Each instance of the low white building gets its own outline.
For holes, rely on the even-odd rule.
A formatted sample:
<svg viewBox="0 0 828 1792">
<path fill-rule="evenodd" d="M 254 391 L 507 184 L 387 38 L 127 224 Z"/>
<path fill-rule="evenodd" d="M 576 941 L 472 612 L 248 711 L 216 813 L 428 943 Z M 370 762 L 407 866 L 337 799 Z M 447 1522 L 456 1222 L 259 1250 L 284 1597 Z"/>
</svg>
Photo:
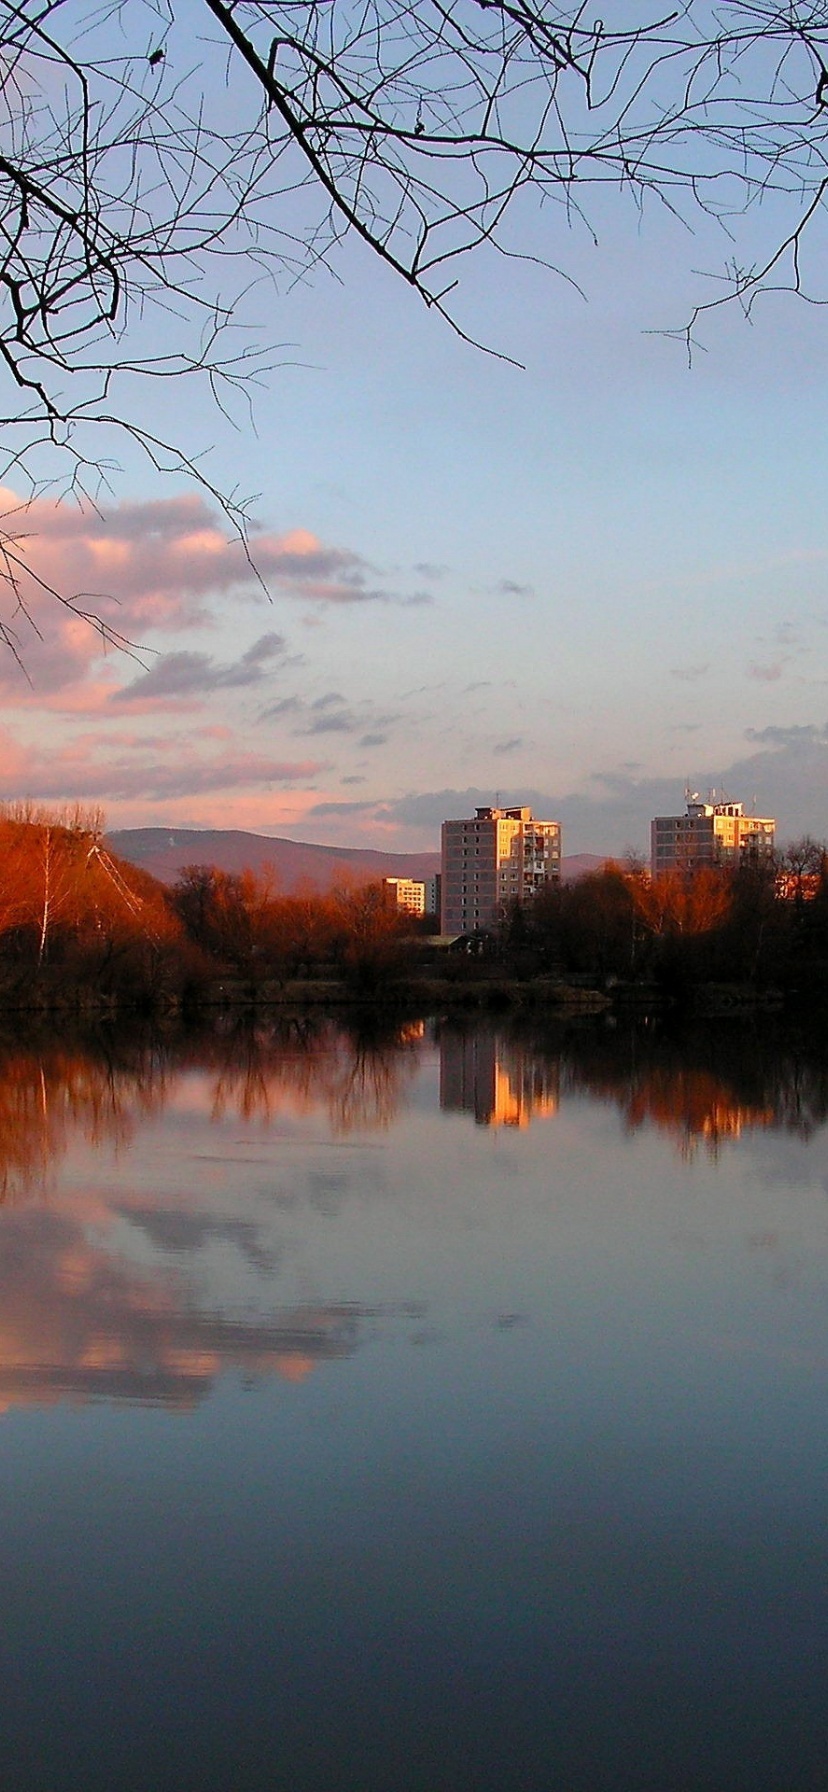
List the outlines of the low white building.
<svg viewBox="0 0 828 1792">
<path fill-rule="evenodd" d="M 404 878 L 386 877 L 383 881 L 383 886 L 389 901 L 397 910 L 414 915 L 423 915 L 429 911 L 426 905 L 426 882 Z"/>
</svg>

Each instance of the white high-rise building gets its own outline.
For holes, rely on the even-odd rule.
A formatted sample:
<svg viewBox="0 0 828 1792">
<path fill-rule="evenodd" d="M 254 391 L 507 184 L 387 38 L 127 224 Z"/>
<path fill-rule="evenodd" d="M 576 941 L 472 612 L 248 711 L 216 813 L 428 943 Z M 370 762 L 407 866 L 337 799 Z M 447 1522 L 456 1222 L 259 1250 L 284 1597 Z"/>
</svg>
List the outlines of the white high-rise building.
<svg viewBox="0 0 828 1792">
<path fill-rule="evenodd" d="M 775 819 L 744 814 L 743 804 L 729 801 L 702 801 L 698 794 L 688 791 L 685 815 L 655 817 L 651 825 L 651 870 L 654 878 L 676 870 L 692 871 L 703 866 L 731 866 L 765 856 L 773 850 L 775 839 Z"/>
<path fill-rule="evenodd" d="M 506 913 L 510 904 L 529 900 L 546 884 L 560 881 L 561 832 L 559 823 L 534 819 L 531 808 L 483 808 L 477 809 L 474 819 L 448 820 L 442 827 L 442 888 L 441 927 L 443 934 L 454 936 L 490 927 Z"/>
</svg>

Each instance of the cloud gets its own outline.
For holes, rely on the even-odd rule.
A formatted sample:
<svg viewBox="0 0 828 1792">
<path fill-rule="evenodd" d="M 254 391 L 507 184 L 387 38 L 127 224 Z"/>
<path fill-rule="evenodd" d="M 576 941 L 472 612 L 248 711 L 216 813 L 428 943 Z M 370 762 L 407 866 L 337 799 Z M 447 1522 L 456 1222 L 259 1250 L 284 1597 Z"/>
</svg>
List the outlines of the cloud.
<svg viewBox="0 0 828 1792">
<path fill-rule="evenodd" d="M 116 627 L 118 615 L 129 628 L 191 624 L 203 616 L 203 599 L 225 595 L 243 585 L 254 586 L 258 577 L 285 595 L 324 604 L 386 602 L 394 595 L 375 585 L 371 565 L 352 550 L 322 543 L 312 532 L 299 528 L 280 535 L 253 524 L 248 546 L 229 531 L 226 521 L 196 493 L 142 503 L 123 503 L 102 514 L 39 498 L 25 505 L 11 492 L 0 490 L 1 525 L 22 563 L 66 595 L 79 593 L 103 606 Z"/>
<path fill-rule="evenodd" d="M 747 676 L 752 680 L 765 683 L 776 682 L 782 677 L 785 664 L 785 660 L 779 660 L 766 664 L 754 664 L 749 667 Z"/>
<path fill-rule="evenodd" d="M 670 675 L 674 678 L 684 682 L 695 682 L 704 678 L 711 671 L 709 662 L 672 667 Z"/>
<path fill-rule="evenodd" d="M 828 736 L 828 727 L 819 729 L 815 724 L 785 726 L 768 726 L 760 730 L 750 728 L 746 729 L 746 738 L 755 743 L 779 748 L 794 749 L 821 741 L 825 741 Z"/>
<path fill-rule="evenodd" d="M 820 838 L 828 834 L 828 727 L 799 726 L 749 731 L 748 738 L 761 749 L 722 766 L 690 768 L 694 788 L 724 790 L 750 810 L 776 817 L 780 842 L 808 833 Z M 658 777 L 620 766 L 595 773 L 584 789 L 557 793 L 524 785 L 500 791 L 500 806 L 530 805 L 537 817 L 561 822 L 564 854 L 588 851 L 620 855 L 631 849 L 648 851 L 650 822 L 655 815 L 680 813 L 684 806 L 684 776 Z M 495 802 L 492 787 L 445 788 L 355 801 L 323 801 L 312 804 L 306 813 L 309 820 L 323 819 L 333 827 L 339 820 L 348 839 L 370 844 L 380 830 L 397 851 L 438 847 L 442 820 L 473 815 L 475 808 Z"/>
<path fill-rule="evenodd" d="M 246 651 L 239 662 L 240 666 L 248 668 L 258 667 L 283 654 L 286 647 L 285 637 L 273 631 L 269 631 L 257 639 Z"/>
<path fill-rule="evenodd" d="M 228 749 L 205 756 L 192 741 L 173 736 L 152 753 L 141 738 L 83 734 L 62 748 L 24 747 L 5 730 L 0 730 L 0 798 L 15 799 L 22 796 L 52 802 L 72 800 L 164 802 L 178 797 L 249 788 L 264 791 L 272 788 L 311 783 L 324 766 L 314 759 L 288 760 L 235 750 L 232 741 Z"/>
<path fill-rule="evenodd" d="M 302 708 L 300 700 L 295 696 L 284 698 L 269 706 L 259 713 L 257 720 L 261 722 L 272 721 L 297 712 Z"/>
<path fill-rule="evenodd" d="M 324 543 L 308 530 L 296 529 L 281 535 L 257 526 L 251 528 L 249 550 L 199 494 L 114 506 L 105 514 L 40 497 L 24 504 L 13 492 L 0 487 L 0 543 L 11 558 L 17 583 L 7 583 L 5 606 L 0 585 L 0 619 L 27 670 L 29 687 L 10 651 L 0 656 L 0 693 L 23 707 L 63 696 L 63 707 L 95 709 L 105 706 L 119 684 L 124 662 L 114 657 L 96 688 L 87 683 L 107 648 L 106 636 L 142 646 L 156 633 L 189 631 L 212 624 L 216 605 L 238 591 L 261 596 L 263 586 L 274 596 L 301 602 L 320 613 L 327 607 L 372 603 L 407 603 L 408 597 L 378 584 L 373 567 L 353 549 Z M 209 690 L 253 680 L 257 652 L 269 659 L 271 637 L 264 635 L 236 669 L 179 662 L 179 674 Z M 139 675 L 132 683 L 149 694 Z"/>
<path fill-rule="evenodd" d="M 400 719 L 398 713 L 377 713 L 367 699 L 352 706 L 339 691 L 329 691 L 308 702 L 294 695 L 264 709 L 257 718 L 260 723 L 287 717 L 295 717 L 297 725 L 292 730 L 295 737 L 317 737 L 331 735 L 361 734 L 359 746 L 368 747 L 384 745 L 388 737 L 386 730 Z"/>
<path fill-rule="evenodd" d="M 216 690 L 253 686 L 268 676 L 270 669 L 268 662 L 284 653 L 285 643 L 283 636 L 271 632 L 259 638 L 236 662 L 229 665 L 220 665 L 204 652 L 182 651 L 161 655 L 150 669 L 113 694 L 111 701 L 114 705 L 146 704 L 172 698 L 200 696 Z"/>
<path fill-rule="evenodd" d="M 352 733 L 355 726 L 354 718 L 346 712 L 331 713 L 313 718 L 308 725 L 297 732 L 307 735 L 318 735 L 332 733 Z"/>
<path fill-rule="evenodd" d="M 373 800 L 367 799 L 362 801 L 326 801 L 314 804 L 307 813 L 314 818 L 330 816 L 351 815 L 360 813 L 371 812 L 384 807 Z M 357 781 L 343 779 L 343 783 Z"/>
<path fill-rule="evenodd" d="M 494 588 L 497 595 L 505 597 L 529 597 L 534 596 L 534 589 L 532 585 L 506 578 L 502 578 L 497 583 Z"/>
</svg>

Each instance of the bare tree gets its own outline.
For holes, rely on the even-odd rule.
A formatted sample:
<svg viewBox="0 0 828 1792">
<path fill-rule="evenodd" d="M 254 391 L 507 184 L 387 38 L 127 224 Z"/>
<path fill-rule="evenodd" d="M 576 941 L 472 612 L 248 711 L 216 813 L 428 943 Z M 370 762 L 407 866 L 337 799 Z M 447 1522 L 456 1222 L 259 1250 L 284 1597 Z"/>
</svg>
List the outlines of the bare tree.
<svg viewBox="0 0 828 1792">
<path fill-rule="evenodd" d="M 528 254 L 565 274 L 568 230 L 591 229 L 591 193 L 607 186 L 639 207 L 664 206 L 690 226 L 713 220 L 724 235 L 719 287 L 677 325 L 689 348 L 702 312 L 735 300 L 749 311 L 760 291 L 782 285 L 806 297 L 801 259 L 809 228 L 821 221 L 828 181 L 828 2 L 819 0 L 687 0 L 675 10 L 651 0 L 615 0 L 609 24 L 584 0 L 221 0 L 0 0 L 0 477 L 35 490 L 51 479 L 94 498 L 111 465 L 104 437 L 127 430 L 160 469 L 185 470 L 213 490 L 201 456 L 149 424 L 139 388 L 176 377 L 207 383 L 220 407 L 248 394 L 279 354 L 270 342 L 238 328 L 251 282 L 302 278 L 352 234 L 465 335 L 456 282 L 465 255 L 484 246 L 507 256 Z M 5 574 L 20 599 L 20 545 L 13 522 L 4 533 Z M 215 493 L 243 534 L 245 512 L 236 492 Z M 527 229 L 526 196 L 547 211 Z M 91 615 L 88 598 L 52 593 Z"/>
</svg>

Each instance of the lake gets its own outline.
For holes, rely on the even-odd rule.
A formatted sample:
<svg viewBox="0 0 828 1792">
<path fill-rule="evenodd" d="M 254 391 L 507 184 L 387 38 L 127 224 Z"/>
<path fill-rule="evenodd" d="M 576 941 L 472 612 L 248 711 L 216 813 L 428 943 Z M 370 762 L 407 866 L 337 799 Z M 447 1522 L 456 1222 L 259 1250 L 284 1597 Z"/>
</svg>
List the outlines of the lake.
<svg viewBox="0 0 828 1792">
<path fill-rule="evenodd" d="M 0 1785 L 12 1792 L 658 1792 L 806 1792 L 828 1783 L 828 1051 L 777 1028 L 551 1027 L 417 1022 L 385 1032 L 306 1018 L 166 1042 L 122 1032 L 83 1046 L 46 1040 L 0 1047 Z"/>
</svg>

